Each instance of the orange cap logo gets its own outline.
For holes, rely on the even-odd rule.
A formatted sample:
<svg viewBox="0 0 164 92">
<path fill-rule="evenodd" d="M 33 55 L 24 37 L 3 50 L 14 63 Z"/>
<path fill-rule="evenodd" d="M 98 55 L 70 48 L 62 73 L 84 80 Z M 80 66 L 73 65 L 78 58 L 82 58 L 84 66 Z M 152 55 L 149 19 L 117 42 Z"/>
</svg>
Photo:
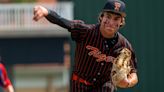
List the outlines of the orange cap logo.
<svg viewBox="0 0 164 92">
<path fill-rule="evenodd" d="M 115 10 L 118 11 L 119 11 L 119 10 L 121 6 L 121 4 L 117 2 L 114 3 L 115 6 Z"/>
</svg>

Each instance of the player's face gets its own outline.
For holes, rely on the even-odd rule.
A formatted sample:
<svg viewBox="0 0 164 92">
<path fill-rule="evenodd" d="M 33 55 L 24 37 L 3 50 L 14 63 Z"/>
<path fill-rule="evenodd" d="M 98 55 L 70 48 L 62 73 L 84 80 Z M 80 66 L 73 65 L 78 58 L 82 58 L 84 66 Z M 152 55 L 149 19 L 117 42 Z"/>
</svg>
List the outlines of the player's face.
<svg viewBox="0 0 164 92">
<path fill-rule="evenodd" d="M 118 28 L 119 29 L 122 22 L 122 18 L 121 15 L 113 14 L 115 13 L 105 12 L 103 17 L 101 17 L 101 19 L 100 30 L 103 36 L 107 38 L 110 38 L 114 36 L 115 32 L 117 32 Z"/>
</svg>

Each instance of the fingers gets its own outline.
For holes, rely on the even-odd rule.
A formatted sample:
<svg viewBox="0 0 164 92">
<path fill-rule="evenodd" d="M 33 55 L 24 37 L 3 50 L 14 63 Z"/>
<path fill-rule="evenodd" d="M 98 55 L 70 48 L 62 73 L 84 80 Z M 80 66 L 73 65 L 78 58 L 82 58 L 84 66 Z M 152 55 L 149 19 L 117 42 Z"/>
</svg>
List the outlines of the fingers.
<svg viewBox="0 0 164 92">
<path fill-rule="evenodd" d="M 39 7 L 37 6 L 36 5 L 33 9 L 34 13 L 35 14 Z"/>
<path fill-rule="evenodd" d="M 33 15 L 34 13 L 33 20 L 37 21 L 43 17 L 44 17 L 44 15 L 43 8 L 40 6 L 35 6 L 33 10 Z"/>
<path fill-rule="evenodd" d="M 34 13 L 33 20 L 37 21 L 37 15 L 38 17 L 37 12 L 38 10 L 38 6 L 35 6 L 33 9 L 33 15 Z"/>
<path fill-rule="evenodd" d="M 43 14 L 41 10 L 37 10 L 34 15 L 33 19 L 36 21 L 37 21 L 43 17 Z"/>
</svg>

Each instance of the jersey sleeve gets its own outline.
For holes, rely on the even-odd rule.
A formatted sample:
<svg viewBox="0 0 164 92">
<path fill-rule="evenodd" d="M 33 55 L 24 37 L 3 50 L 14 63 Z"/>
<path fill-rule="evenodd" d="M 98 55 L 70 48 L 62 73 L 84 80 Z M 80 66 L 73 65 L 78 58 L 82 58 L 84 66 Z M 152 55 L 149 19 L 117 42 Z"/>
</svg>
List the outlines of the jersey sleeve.
<svg viewBox="0 0 164 92">
<path fill-rule="evenodd" d="M 10 79 L 8 77 L 7 72 L 4 66 L 2 65 L 4 64 L 0 64 L 0 84 L 3 88 L 7 88 L 10 84 L 11 85 Z"/>
<path fill-rule="evenodd" d="M 84 21 L 78 20 L 73 20 L 75 24 L 74 27 L 75 25 L 75 29 L 68 30 L 71 32 L 71 36 L 72 40 L 77 41 L 75 42 L 79 42 L 84 41 L 89 32 L 90 32 L 94 29 L 95 25 L 94 24 L 92 25 L 88 25 L 83 22 Z"/>
<path fill-rule="evenodd" d="M 132 70 L 131 68 L 131 73 L 136 73 L 137 71 L 137 60 L 135 52 L 131 44 L 126 38 L 122 38 L 122 43 L 123 47 L 124 47 L 128 48 L 131 52 L 132 54 L 131 55 L 131 59 L 130 63 Z"/>
<path fill-rule="evenodd" d="M 93 26 L 94 25 L 90 25 L 86 24 L 81 20 L 69 20 L 62 17 L 58 15 L 55 11 L 49 10 L 48 10 L 49 12 L 47 16 L 46 15 L 46 19 L 50 22 L 54 24 L 56 24 L 64 28 L 68 29 L 69 32 L 71 32 L 71 36 L 73 40 L 78 42 L 79 41 L 85 40 L 84 39 L 86 36 L 89 30 L 92 30 Z"/>
<path fill-rule="evenodd" d="M 137 72 L 137 59 L 134 51 L 132 47 L 130 47 L 130 49 L 132 53 L 132 58 L 130 63 L 131 65 L 132 71 L 130 71 L 134 73 Z"/>
<path fill-rule="evenodd" d="M 131 73 L 136 73 L 137 71 L 137 60 L 134 49 L 132 47 L 128 40 L 126 38 L 124 46 L 130 50 L 132 54 L 131 53 L 131 58 L 130 65 L 132 69 L 131 68 Z"/>
<path fill-rule="evenodd" d="M 124 48 L 128 48 L 131 52 L 132 53 L 131 56 L 130 64 L 131 68 L 131 73 L 136 73 L 137 71 L 137 60 L 134 50 L 128 40 L 121 35 L 119 33 L 119 38 L 117 43 L 114 47 L 113 54 L 116 58 L 120 53 L 120 51 Z"/>
</svg>

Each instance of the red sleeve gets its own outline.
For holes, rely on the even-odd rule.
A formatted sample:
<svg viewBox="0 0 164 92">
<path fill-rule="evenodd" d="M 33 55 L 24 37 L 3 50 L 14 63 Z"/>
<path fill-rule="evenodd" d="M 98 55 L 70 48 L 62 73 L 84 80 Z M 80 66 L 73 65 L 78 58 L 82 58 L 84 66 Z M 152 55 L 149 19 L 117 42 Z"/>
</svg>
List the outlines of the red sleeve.
<svg viewBox="0 0 164 92">
<path fill-rule="evenodd" d="M 10 84 L 11 85 L 10 79 L 8 77 L 7 72 L 4 66 L 2 65 L 4 64 L 0 64 L 0 84 L 3 88 L 7 88 Z"/>
</svg>

